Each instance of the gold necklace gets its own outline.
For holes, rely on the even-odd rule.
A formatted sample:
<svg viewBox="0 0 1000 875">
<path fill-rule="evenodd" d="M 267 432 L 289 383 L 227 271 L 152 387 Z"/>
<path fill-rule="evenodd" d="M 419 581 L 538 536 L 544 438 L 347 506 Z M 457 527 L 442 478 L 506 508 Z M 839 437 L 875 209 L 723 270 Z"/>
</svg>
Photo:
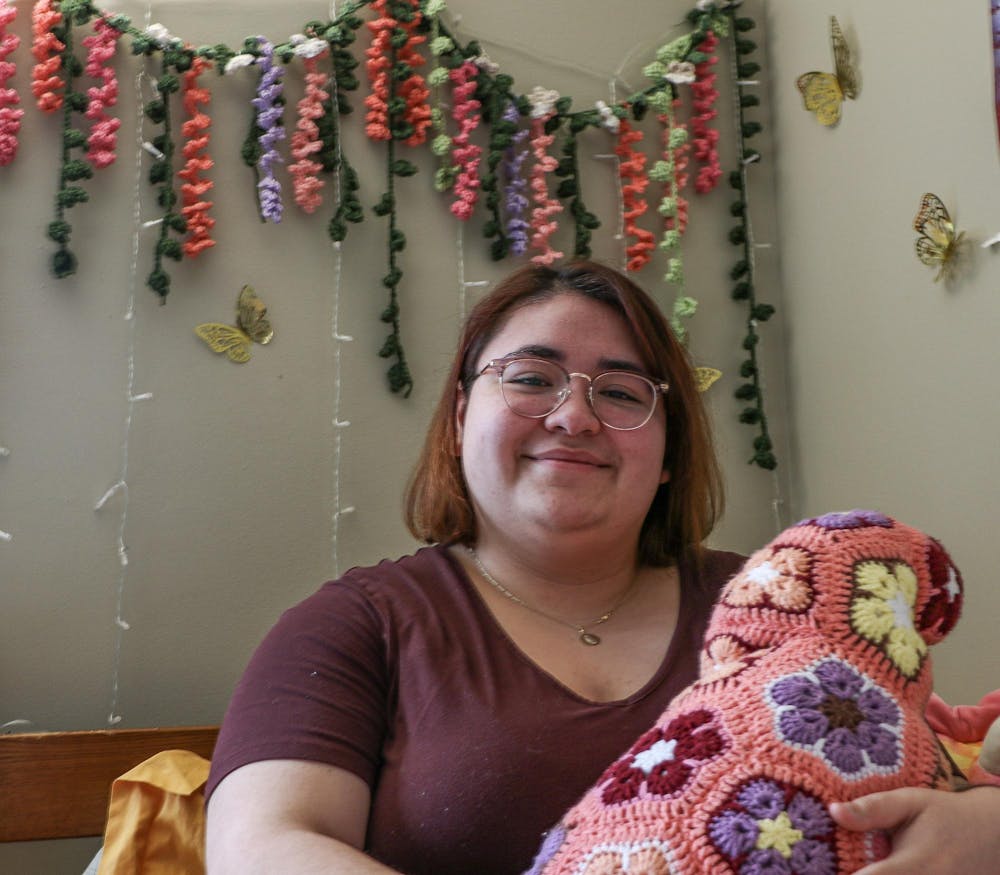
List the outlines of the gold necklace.
<svg viewBox="0 0 1000 875">
<path fill-rule="evenodd" d="M 529 604 L 504 586 L 490 574 L 484 566 L 474 548 L 467 546 L 466 548 L 483 578 L 504 596 L 520 606 L 547 619 L 572 629 L 577 632 L 579 641 L 586 646 L 595 646 L 600 644 L 602 640 L 600 636 L 593 632 L 589 631 L 587 627 L 595 627 L 607 622 L 612 616 L 625 602 L 635 589 L 639 579 L 638 574 L 621 596 L 605 613 L 585 624 L 577 624 L 549 614 Z"/>
</svg>

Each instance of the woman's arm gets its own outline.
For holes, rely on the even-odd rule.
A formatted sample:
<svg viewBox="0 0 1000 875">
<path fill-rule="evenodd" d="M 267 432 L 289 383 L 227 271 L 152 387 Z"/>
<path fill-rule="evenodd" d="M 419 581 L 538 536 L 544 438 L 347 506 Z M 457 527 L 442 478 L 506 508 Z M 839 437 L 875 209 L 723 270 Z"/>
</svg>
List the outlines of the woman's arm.
<svg viewBox="0 0 1000 875">
<path fill-rule="evenodd" d="M 856 875 L 912 875 L 915 871 L 927 875 L 965 875 L 995 871 L 1000 854 L 1000 788 L 985 786 L 957 792 L 907 788 L 871 794 L 847 803 L 835 803 L 830 810 L 837 823 L 848 829 L 862 831 L 877 829 L 888 830 L 892 836 L 892 851 L 887 858 L 863 868 Z"/>
<path fill-rule="evenodd" d="M 210 875 L 268 875 L 278 872 L 288 875 L 389 875 L 394 872 L 362 853 L 370 806 L 370 791 L 366 783 L 352 772 L 322 763 L 293 760 L 267 760 L 243 766 L 224 778 L 210 797 L 207 812 L 207 870 Z"/>
</svg>

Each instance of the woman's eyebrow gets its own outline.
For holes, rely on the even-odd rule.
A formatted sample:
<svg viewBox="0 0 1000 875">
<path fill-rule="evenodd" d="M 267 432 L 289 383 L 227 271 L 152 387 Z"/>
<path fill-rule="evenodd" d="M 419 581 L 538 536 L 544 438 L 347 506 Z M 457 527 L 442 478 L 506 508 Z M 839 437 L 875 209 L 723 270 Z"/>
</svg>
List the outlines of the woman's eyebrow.
<svg viewBox="0 0 1000 875">
<path fill-rule="evenodd" d="M 526 344 L 504 355 L 504 359 L 526 356 L 542 359 L 550 360 L 561 363 L 565 362 L 566 356 L 564 352 L 548 346 L 536 344 Z M 598 362 L 599 371 L 618 370 L 633 372 L 642 375 L 646 375 L 646 369 L 634 361 L 611 358 L 601 358 Z"/>
<path fill-rule="evenodd" d="M 542 345 L 532 344 L 527 344 L 516 349 L 504 355 L 503 358 L 509 358 L 525 356 L 551 360 L 561 362 L 565 359 L 565 355 L 554 348 Z"/>
<path fill-rule="evenodd" d="M 646 375 L 646 369 L 633 361 L 604 358 L 599 360 L 599 367 L 603 370 L 617 370 L 633 372 L 642 375 Z"/>
</svg>

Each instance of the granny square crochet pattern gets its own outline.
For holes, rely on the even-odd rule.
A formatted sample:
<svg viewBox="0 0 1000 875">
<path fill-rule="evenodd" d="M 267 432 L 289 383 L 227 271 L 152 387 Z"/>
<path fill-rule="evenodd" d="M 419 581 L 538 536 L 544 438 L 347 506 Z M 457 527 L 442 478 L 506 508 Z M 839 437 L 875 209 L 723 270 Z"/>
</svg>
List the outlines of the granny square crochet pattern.
<svg viewBox="0 0 1000 875">
<path fill-rule="evenodd" d="M 788 529 L 752 556 L 723 590 L 713 612 L 702 649 L 700 675 L 550 831 L 528 875 L 724 875 L 844 875 L 886 855 L 889 846 L 884 835 L 849 832 L 838 828 L 828 813 L 829 803 L 901 786 L 949 787 L 950 768 L 922 715 L 933 685 L 928 648 L 952 630 L 961 609 L 962 579 L 942 546 L 930 536 L 874 511 L 857 510 L 811 518 Z"/>
</svg>

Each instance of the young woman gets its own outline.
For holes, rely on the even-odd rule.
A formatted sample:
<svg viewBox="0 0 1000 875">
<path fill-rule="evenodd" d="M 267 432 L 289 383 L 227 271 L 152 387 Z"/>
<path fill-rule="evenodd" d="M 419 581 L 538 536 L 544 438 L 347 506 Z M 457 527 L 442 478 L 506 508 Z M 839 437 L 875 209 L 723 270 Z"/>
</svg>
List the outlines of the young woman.
<svg viewBox="0 0 1000 875">
<path fill-rule="evenodd" d="M 543 833 L 696 675 L 699 642 L 716 593 L 742 559 L 702 547 L 721 508 L 720 480 L 690 362 L 653 302 L 625 276 L 595 263 L 575 263 L 562 268 L 524 267 L 500 284 L 470 315 L 407 496 L 407 519 L 413 534 L 433 545 L 400 560 L 351 571 L 286 613 L 257 650 L 230 704 L 213 759 L 208 816 L 209 873 L 407 873 L 411 875 L 515 875 L 529 867 Z M 920 836 L 909 835 L 892 861 L 969 817 L 953 805 L 942 814 L 936 795 L 902 797 L 898 791 L 839 812 L 862 829 L 875 819 L 888 828 L 911 813 L 928 823 Z"/>
</svg>

